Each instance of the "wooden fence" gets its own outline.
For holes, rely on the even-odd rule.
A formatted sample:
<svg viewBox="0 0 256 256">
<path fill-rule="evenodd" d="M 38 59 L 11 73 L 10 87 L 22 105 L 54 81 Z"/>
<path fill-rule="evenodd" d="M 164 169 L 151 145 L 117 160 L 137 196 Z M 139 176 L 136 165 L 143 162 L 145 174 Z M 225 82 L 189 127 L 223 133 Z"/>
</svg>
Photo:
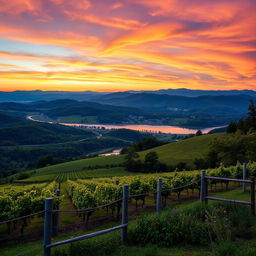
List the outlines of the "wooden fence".
<svg viewBox="0 0 256 256">
<path fill-rule="evenodd" d="M 242 204 L 251 206 L 251 210 L 253 215 L 255 215 L 255 180 L 252 176 L 250 180 L 245 180 L 246 174 L 246 166 L 244 163 L 243 174 L 243 179 L 233 179 L 227 178 L 206 176 L 206 171 L 202 171 L 201 179 L 200 194 L 200 200 L 206 204 L 209 200 L 214 200 Z M 49 198 L 45 199 L 45 203 L 44 234 L 44 256 L 51 256 L 51 248 L 57 246 L 98 236 L 117 230 L 121 229 L 121 240 L 124 244 L 127 240 L 128 216 L 129 187 L 129 185 L 123 185 L 122 209 L 122 224 L 111 228 L 88 234 L 65 240 L 59 242 L 51 243 L 51 237 L 56 229 L 56 227 L 53 222 L 55 210 L 54 212 L 53 207 L 53 199 Z M 251 189 L 250 190 L 251 198 L 250 202 L 234 200 L 222 198 L 208 196 L 208 180 L 216 180 L 226 182 L 241 182 L 243 185 L 243 192 L 246 188 L 246 184 L 250 184 Z M 162 205 L 162 193 L 166 190 L 162 191 L 162 179 L 159 178 L 157 183 L 156 202 L 156 212 L 159 217 L 161 211 Z M 187 185 L 181 187 L 190 187 L 191 183 Z M 178 188 L 174 188 L 170 190 L 180 189 Z"/>
<path fill-rule="evenodd" d="M 206 203 L 207 205 L 208 200 L 212 200 L 228 202 L 239 204 L 248 205 L 250 205 L 252 214 L 255 215 L 255 178 L 251 176 L 250 180 L 240 179 L 236 179 L 226 178 L 220 177 L 206 176 L 206 172 L 207 171 L 203 170 L 201 176 L 200 198 L 201 201 Z M 208 180 L 216 180 L 226 182 L 239 182 L 243 184 L 243 191 L 245 191 L 245 184 L 250 184 L 250 202 L 221 198 L 208 196 Z M 244 174 L 243 177 L 245 177 Z"/>
<path fill-rule="evenodd" d="M 128 216 L 128 212 L 129 190 L 129 185 L 123 185 L 122 212 L 122 224 L 111 228 L 88 234 L 69 239 L 54 243 L 51 243 L 51 238 L 54 231 L 56 227 L 53 223 L 54 216 L 53 203 L 53 198 L 45 198 L 45 207 L 44 230 L 44 256 L 51 256 L 51 248 L 54 247 L 77 241 L 88 239 L 93 237 L 98 236 L 117 230 L 121 229 L 121 240 L 124 244 L 127 240 Z M 161 208 L 162 204 L 162 179 L 159 177 L 157 186 L 156 209 L 157 214 L 160 215 Z"/>
</svg>

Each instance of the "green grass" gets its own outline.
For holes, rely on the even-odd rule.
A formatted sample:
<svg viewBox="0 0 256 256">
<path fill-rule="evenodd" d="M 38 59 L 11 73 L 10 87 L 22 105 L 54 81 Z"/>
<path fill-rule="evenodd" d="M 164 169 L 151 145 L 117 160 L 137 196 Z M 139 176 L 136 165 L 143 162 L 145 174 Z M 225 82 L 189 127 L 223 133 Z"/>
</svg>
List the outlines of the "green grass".
<svg viewBox="0 0 256 256">
<path fill-rule="evenodd" d="M 159 147 L 141 152 L 140 155 L 143 159 L 147 153 L 151 151 L 155 151 L 158 155 L 160 161 L 165 163 L 169 165 L 175 165 L 180 162 L 184 162 L 192 166 L 193 166 L 193 162 L 195 158 L 203 158 L 207 153 L 209 149 L 209 144 L 211 140 L 217 137 L 222 136 L 226 136 L 223 134 L 213 134 L 209 135 L 198 136 L 194 137 L 172 143 L 167 144 Z"/>
</svg>

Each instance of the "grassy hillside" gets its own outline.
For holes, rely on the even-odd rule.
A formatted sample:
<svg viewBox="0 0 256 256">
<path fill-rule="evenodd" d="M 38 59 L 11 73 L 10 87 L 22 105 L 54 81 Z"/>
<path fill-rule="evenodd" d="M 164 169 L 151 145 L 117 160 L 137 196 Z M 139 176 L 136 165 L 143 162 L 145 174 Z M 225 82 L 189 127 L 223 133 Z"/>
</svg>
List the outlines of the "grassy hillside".
<svg viewBox="0 0 256 256">
<path fill-rule="evenodd" d="M 165 163 L 169 165 L 174 165 L 179 163 L 180 162 L 184 162 L 188 164 L 193 165 L 193 160 L 196 158 L 200 158 L 202 157 L 208 152 L 209 146 L 210 141 L 215 138 L 221 136 L 228 136 L 224 134 L 209 134 L 211 135 L 206 135 L 194 137 L 167 144 L 159 147 L 141 152 L 140 155 L 143 159 L 148 152 L 153 151 L 157 152 L 160 161 Z"/>
<path fill-rule="evenodd" d="M 124 159 L 124 155 L 119 155 L 117 156 L 114 155 L 110 156 L 91 158 L 68 162 L 60 164 L 50 166 L 35 170 L 37 171 L 29 178 L 24 181 L 42 181 L 51 180 L 57 177 L 62 173 L 65 175 L 75 175 L 79 177 L 87 178 L 95 176 L 95 177 L 104 176 L 120 176 L 127 175 L 127 173 L 121 166 Z M 143 160 L 146 153 L 150 151 L 155 151 L 159 156 L 159 160 L 169 165 L 174 165 L 180 162 L 184 162 L 192 166 L 195 158 L 203 157 L 207 153 L 210 141 L 214 138 L 221 136 L 227 136 L 223 134 L 213 134 L 209 135 L 206 135 L 195 137 L 190 138 L 176 142 L 171 143 L 138 153 Z M 77 174 L 70 174 L 75 172 Z"/>
</svg>

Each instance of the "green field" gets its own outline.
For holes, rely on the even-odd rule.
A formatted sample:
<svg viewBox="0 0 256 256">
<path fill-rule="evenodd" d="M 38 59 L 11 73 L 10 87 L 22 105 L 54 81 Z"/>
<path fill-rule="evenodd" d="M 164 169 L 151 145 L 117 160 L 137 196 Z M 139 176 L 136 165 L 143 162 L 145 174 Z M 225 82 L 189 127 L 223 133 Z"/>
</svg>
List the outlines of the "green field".
<svg viewBox="0 0 256 256">
<path fill-rule="evenodd" d="M 114 155 L 110 156 L 98 157 L 67 162 L 38 169 L 34 172 L 30 178 L 23 180 L 25 182 L 38 182 L 49 181 L 61 177 L 60 179 L 72 178 L 112 177 L 110 176 L 123 176 L 131 174 L 133 175 L 136 173 L 130 173 L 126 171 L 121 166 L 124 160 L 124 155 Z M 193 162 L 195 158 L 200 158 L 206 155 L 211 140 L 219 136 L 226 136 L 223 134 L 214 134 L 210 135 L 198 136 L 171 143 L 148 150 L 140 152 L 139 154 L 142 160 L 147 152 L 154 151 L 159 155 L 159 160 L 169 165 L 174 165 L 180 162 L 184 162 L 193 167 Z"/>
</svg>

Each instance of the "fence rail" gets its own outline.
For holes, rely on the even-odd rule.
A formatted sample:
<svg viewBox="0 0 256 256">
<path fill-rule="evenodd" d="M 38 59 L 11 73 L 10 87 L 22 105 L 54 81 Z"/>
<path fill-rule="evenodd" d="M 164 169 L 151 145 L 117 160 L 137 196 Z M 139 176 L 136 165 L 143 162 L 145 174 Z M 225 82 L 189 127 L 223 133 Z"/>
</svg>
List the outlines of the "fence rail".
<svg viewBox="0 0 256 256">
<path fill-rule="evenodd" d="M 208 200 L 212 200 L 229 202 L 234 203 L 246 205 L 250 205 L 252 214 L 255 215 L 255 178 L 251 176 L 250 180 L 246 180 L 246 175 L 243 175 L 243 179 L 235 179 L 219 177 L 206 176 L 206 172 L 204 169 L 201 174 L 201 179 L 200 196 L 200 200 L 203 202 L 208 203 Z M 221 198 L 208 196 L 208 184 L 207 180 L 220 180 L 228 182 L 230 181 L 235 182 L 239 182 L 243 183 L 243 191 L 245 191 L 245 184 L 248 183 L 250 184 L 250 202 Z M 244 174 L 246 169 L 244 164 Z"/>
<path fill-rule="evenodd" d="M 46 245 L 46 246 L 44 247 L 49 248 L 57 246 L 62 245 L 69 243 L 86 239 L 101 235 L 117 230 L 122 229 L 128 226 L 128 224 L 123 224 L 118 226 L 117 226 L 107 229 L 92 233 L 80 236 L 73 238 L 58 242 L 51 244 Z"/>
<path fill-rule="evenodd" d="M 122 210 L 122 224 L 111 228 L 92 233 L 76 237 L 58 242 L 51 244 L 51 237 L 53 230 L 52 220 L 53 218 L 53 202 L 52 204 L 53 199 L 48 197 L 45 201 L 45 210 L 44 231 L 44 256 L 50 256 L 51 254 L 51 247 L 53 247 L 73 242 L 91 238 L 97 236 L 101 235 L 121 229 L 122 230 L 121 234 L 121 238 L 122 242 L 126 242 L 127 241 L 127 237 L 128 215 L 128 211 L 129 189 L 129 185 L 124 185 L 123 188 Z"/>
<path fill-rule="evenodd" d="M 252 205 L 250 202 L 235 200 L 228 199 L 215 197 L 211 197 L 207 196 L 206 199 L 221 201 L 234 203 L 248 205 Z"/>
<path fill-rule="evenodd" d="M 209 176 L 205 176 L 206 179 L 213 180 L 221 180 L 226 181 L 237 182 L 248 183 L 252 183 L 252 182 L 251 180 L 239 179 L 226 178 L 220 177 Z"/>
</svg>

